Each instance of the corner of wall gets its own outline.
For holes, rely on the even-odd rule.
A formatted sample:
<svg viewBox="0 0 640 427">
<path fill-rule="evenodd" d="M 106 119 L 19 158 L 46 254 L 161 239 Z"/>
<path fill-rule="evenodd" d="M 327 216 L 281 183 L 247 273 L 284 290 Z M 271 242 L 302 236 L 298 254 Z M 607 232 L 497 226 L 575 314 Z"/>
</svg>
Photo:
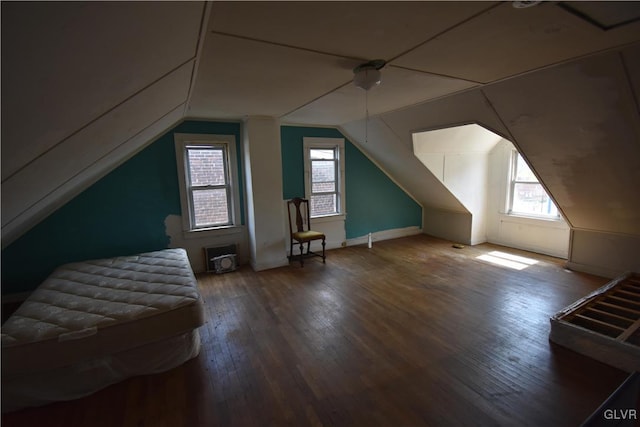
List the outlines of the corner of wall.
<svg viewBox="0 0 640 427">
<path fill-rule="evenodd" d="M 423 231 L 425 234 L 455 242 L 466 244 L 472 244 L 471 234 L 472 226 L 472 215 L 467 212 L 458 212 L 429 207 L 423 208 Z"/>
<path fill-rule="evenodd" d="M 627 272 L 640 272 L 640 236 L 623 234 L 618 234 L 587 230 L 574 229 L 572 235 L 571 252 L 567 267 L 571 269 L 610 278 L 616 277 Z"/>
</svg>

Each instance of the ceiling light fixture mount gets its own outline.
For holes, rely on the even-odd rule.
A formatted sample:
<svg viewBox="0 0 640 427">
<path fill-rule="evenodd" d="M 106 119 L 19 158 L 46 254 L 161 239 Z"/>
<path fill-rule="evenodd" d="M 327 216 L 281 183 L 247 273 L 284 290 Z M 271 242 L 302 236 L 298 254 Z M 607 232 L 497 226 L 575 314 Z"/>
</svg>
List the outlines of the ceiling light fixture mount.
<svg viewBox="0 0 640 427">
<path fill-rule="evenodd" d="M 386 65 L 386 61 L 379 59 L 375 59 L 359 65 L 353 69 L 354 75 L 354 80 L 353 78 L 354 85 L 367 91 L 381 82 L 381 74 L 380 69 Z"/>
<path fill-rule="evenodd" d="M 543 2 L 539 0 L 520 0 L 516 1 L 512 1 L 512 7 L 518 9 L 522 9 L 532 7 L 539 5 L 539 4 Z"/>
<path fill-rule="evenodd" d="M 373 87 L 381 83 L 381 74 L 380 70 L 386 65 L 386 60 L 376 59 L 359 65 L 353 69 L 354 75 L 353 81 L 354 85 L 365 90 L 365 143 L 368 143 L 368 124 L 369 120 L 368 97 L 368 91 Z"/>
</svg>

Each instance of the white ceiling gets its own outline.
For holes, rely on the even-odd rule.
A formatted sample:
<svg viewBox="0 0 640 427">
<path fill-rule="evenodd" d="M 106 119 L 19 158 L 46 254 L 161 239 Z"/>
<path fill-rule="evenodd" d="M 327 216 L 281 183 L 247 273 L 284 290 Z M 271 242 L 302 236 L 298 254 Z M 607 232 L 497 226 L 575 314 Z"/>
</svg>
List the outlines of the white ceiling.
<svg viewBox="0 0 640 427">
<path fill-rule="evenodd" d="M 240 118 L 247 115 L 263 115 L 279 117 L 285 123 L 315 125 L 339 125 L 365 117 L 364 91 L 352 86 L 353 68 L 362 62 L 373 59 L 384 59 L 389 63 L 382 69 L 383 83 L 369 92 L 369 114 L 374 115 L 399 109 L 624 44 L 640 40 L 640 21 L 606 31 L 568 11 L 556 2 L 545 2 L 537 6 L 523 9 L 513 8 L 511 2 L 242 2 L 214 2 L 207 24 L 204 45 L 187 115 L 193 117 Z M 640 15 L 640 3 L 634 2 L 623 6 L 612 4 L 601 11 L 622 7 L 625 16 L 635 18 Z"/>
<path fill-rule="evenodd" d="M 418 154 L 424 153 L 428 154 L 433 153 L 479 153 L 488 154 L 502 138 L 502 137 L 476 124 L 469 124 L 460 126 L 415 133 L 413 137 L 414 153 Z"/>
<path fill-rule="evenodd" d="M 581 12 L 593 15 L 591 21 L 566 10 L 566 5 L 585 6 L 583 2 L 546 2 L 534 7 L 516 10 L 510 2 L 383 2 L 216 1 L 212 2 L 150 1 L 146 2 L 2 2 L 2 242 L 4 246 L 183 118 L 241 119 L 247 116 L 276 116 L 284 124 L 339 126 L 355 136 L 361 132 L 365 111 L 365 92 L 352 85 L 353 68 L 368 60 L 383 59 L 382 84 L 367 93 L 372 126 L 396 146 L 406 148 L 406 156 L 389 156 L 389 146 L 372 140 L 366 151 L 418 198 L 448 209 L 459 209 L 458 202 L 443 203 L 442 191 L 417 179 L 412 181 L 407 163 L 417 162 L 411 152 L 411 131 L 423 130 L 453 108 L 464 124 L 479 121 L 505 136 L 505 124 L 497 120 L 482 91 L 488 84 L 511 82 L 513 76 L 528 76 L 531 71 L 616 48 L 627 53 L 623 60 L 631 73 L 638 68 L 638 48 L 624 49 L 640 41 L 640 2 L 590 2 Z M 633 21 L 606 31 L 595 20 L 612 27 L 618 19 Z M 424 101 L 443 100 L 430 106 Z"/>
<path fill-rule="evenodd" d="M 123 103 L 193 58 L 198 35 L 198 24 L 204 8 L 196 3 L 164 2 L 152 9 L 144 2 L 126 2 L 125 6 L 114 2 L 2 2 L 2 180 L 16 173 L 35 158 L 52 149 L 62 140 L 66 139 Z M 141 24 L 147 20 L 151 11 L 154 17 L 149 23 Z"/>
</svg>

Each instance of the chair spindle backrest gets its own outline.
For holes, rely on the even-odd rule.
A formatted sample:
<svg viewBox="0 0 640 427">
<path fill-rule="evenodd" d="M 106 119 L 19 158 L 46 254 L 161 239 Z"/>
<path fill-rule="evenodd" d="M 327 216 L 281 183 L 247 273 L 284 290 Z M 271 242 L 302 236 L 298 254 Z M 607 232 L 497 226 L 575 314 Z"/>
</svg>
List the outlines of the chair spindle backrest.
<svg viewBox="0 0 640 427">
<path fill-rule="evenodd" d="M 295 217 L 296 231 L 299 232 L 305 231 L 304 227 L 305 221 L 309 228 L 310 216 L 309 207 L 309 203 L 307 199 L 298 198 L 294 198 L 288 202 L 290 207 L 291 204 L 293 204 L 295 208 Z M 289 208 L 289 217 L 290 233 L 291 231 L 291 212 Z"/>
</svg>

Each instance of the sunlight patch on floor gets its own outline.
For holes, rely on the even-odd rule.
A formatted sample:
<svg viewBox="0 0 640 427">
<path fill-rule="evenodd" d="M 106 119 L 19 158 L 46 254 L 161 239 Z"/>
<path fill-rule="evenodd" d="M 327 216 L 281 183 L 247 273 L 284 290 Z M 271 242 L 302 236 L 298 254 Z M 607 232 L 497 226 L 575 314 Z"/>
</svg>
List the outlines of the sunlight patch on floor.
<svg viewBox="0 0 640 427">
<path fill-rule="evenodd" d="M 493 251 L 486 254 L 481 255 L 476 258 L 489 263 L 517 270 L 522 270 L 537 263 L 539 261 L 529 258 L 498 251 Z"/>
</svg>

